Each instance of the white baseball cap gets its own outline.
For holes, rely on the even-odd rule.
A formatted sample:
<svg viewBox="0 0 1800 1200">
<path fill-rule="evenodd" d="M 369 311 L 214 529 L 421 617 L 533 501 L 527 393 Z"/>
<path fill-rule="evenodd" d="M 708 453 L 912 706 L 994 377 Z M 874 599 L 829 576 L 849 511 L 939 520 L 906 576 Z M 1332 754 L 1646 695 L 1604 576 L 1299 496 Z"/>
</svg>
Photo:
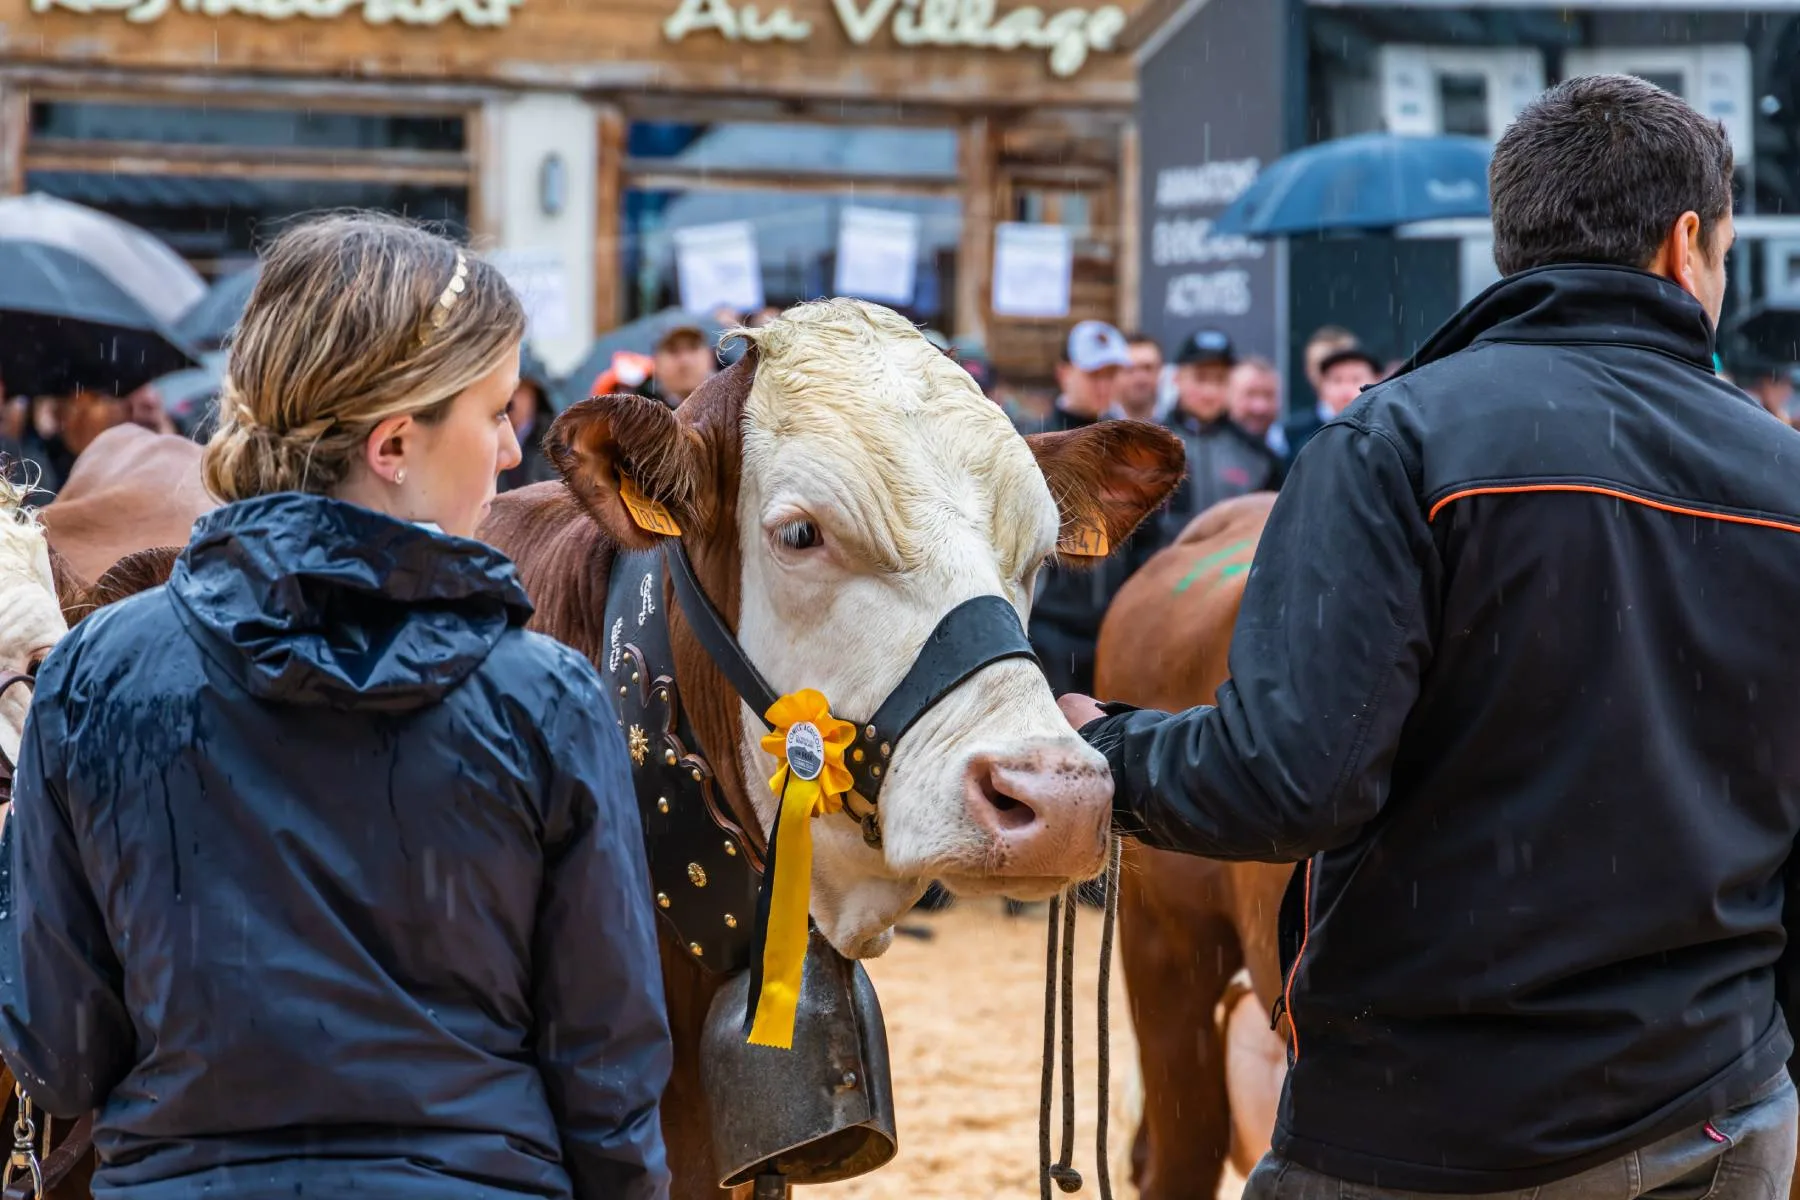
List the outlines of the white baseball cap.
<svg viewBox="0 0 1800 1200">
<path fill-rule="evenodd" d="M 1069 332 L 1065 352 L 1066 360 L 1081 371 L 1091 372 L 1110 367 L 1129 367 L 1131 363 L 1128 345 L 1122 333 L 1110 324 L 1095 320 L 1078 322 Z"/>
</svg>

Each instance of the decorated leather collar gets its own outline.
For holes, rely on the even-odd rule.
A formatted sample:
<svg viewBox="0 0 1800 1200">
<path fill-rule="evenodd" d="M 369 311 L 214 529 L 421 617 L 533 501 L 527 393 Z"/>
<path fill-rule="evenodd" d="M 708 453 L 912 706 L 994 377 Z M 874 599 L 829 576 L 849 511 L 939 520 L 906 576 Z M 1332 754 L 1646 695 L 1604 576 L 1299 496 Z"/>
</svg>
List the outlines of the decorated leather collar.
<svg viewBox="0 0 1800 1200">
<path fill-rule="evenodd" d="M 607 648 L 605 678 L 612 691 L 629 752 L 657 910 L 695 961 L 710 972 L 733 973 L 751 965 L 758 889 L 763 863 L 760 846 L 735 820 L 682 706 L 664 602 L 663 557 L 654 551 L 621 552 L 613 565 L 605 609 Z"/>
</svg>

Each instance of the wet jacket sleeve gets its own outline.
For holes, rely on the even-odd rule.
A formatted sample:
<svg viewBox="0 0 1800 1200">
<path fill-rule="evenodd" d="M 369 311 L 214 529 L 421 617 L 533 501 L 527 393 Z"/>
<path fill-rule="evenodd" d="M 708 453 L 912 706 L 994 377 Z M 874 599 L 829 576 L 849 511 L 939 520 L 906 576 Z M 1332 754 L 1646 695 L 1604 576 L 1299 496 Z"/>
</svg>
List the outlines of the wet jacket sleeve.
<svg viewBox="0 0 1800 1200">
<path fill-rule="evenodd" d="M 1345 421 L 1326 428 L 1299 459 L 1271 512 L 1244 595 L 1230 654 L 1231 679 L 1219 691 L 1219 704 L 1172 715 L 1148 711 L 1120 712 L 1089 723 L 1082 735 L 1107 756 L 1115 778 L 1115 809 L 1120 828 L 1155 846 L 1224 859 L 1298 861 L 1350 841 L 1385 803 L 1395 749 L 1431 653 L 1427 593 L 1436 558 L 1429 528 L 1399 449 L 1386 435 Z"/>
<path fill-rule="evenodd" d="M 54 748 L 62 731 L 61 714 L 54 698 L 63 675 L 46 668 L 28 720 L 0 854 L 5 876 L 0 898 L 0 1052 L 34 1102 L 54 1116 L 74 1118 L 99 1106 L 127 1073 L 135 1059 L 135 1033 L 122 997 L 123 974 L 81 859 Z"/>
<path fill-rule="evenodd" d="M 546 729 L 556 776 L 549 790 L 548 854 L 533 955 L 538 1060 L 559 1127 L 576 1200 L 645 1200 L 666 1195 L 669 1184 L 659 1113 L 660 1098 L 671 1072 L 671 1050 L 646 860 L 623 744 L 612 722 L 593 719 L 609 711 L 597 680 L 585 663 Z"/>
</svg>

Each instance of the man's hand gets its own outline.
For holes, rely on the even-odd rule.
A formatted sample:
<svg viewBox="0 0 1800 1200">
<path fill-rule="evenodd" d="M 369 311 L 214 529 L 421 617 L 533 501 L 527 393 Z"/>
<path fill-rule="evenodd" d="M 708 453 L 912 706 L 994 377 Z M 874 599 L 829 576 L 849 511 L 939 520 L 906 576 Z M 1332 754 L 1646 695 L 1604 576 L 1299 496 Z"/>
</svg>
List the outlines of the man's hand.
<svg viewBox="0 0 1800 1200">
<path fill-rule="evenodd" d="M 1084 726 L 1106 715 L 1095 700 L 1090 697 L 1074 693 L 1068 693 L 1058 698 L 1057 702 L 1061 711 L 1072 727 L 1078 731 Z"/>
</svg>

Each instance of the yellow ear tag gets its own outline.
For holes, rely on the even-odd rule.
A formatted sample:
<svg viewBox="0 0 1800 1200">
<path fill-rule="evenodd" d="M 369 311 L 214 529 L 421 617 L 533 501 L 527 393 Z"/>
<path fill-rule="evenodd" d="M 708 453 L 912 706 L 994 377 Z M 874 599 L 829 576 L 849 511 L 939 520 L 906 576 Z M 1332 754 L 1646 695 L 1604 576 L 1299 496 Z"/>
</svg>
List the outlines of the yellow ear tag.
<svg viewBox="0 0 1800 1200">
<path fill-rule="evenodd" d="M 621 474 L 619 478 L 619 494 L 635 524 L 645 531 L 665 536 L 681 536 L 681 530 L 665 506 L 646 496 L 629 476 Z"/>
<path fill-rule="evenodd" d="M 1084 513 L 1071 519 L 1065 528 L 1057 548 L 1059 554 L 1070 557 L 1087 557 L 1098 558 L 1107 556 L 1110 551 L 1110 541 L 1103 521 L 1097 514 Z"/>
</svg>

